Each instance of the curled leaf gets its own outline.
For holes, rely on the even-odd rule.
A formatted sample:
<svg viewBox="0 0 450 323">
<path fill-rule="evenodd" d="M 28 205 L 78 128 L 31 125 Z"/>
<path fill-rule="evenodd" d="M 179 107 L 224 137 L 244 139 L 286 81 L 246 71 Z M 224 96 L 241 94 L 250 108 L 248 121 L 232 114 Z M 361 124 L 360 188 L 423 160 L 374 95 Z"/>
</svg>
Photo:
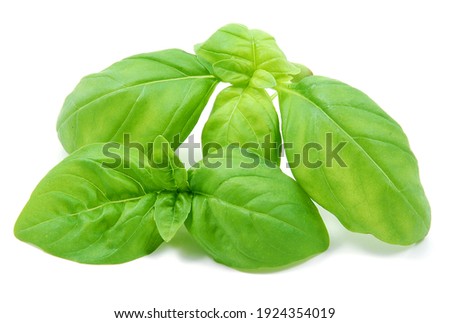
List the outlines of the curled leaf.
<svg viewBox="0 0 450 323">
<path fill-rule="evenodd" d="M 293 75 L 300 73 L 300 69 L 288 61 L 285 56 L 276 43 L 274 38 L 265 32 L 258 30 L 250 30 L 245 26 L 237 24 L 230 24 L 221 28 L 203 43 L 195 46 L 195 52 L 203 62 L 212 67 L 212 72 L 220 79 L 225 82 L 229 82 L 234 85 L 243 86 L 250 84 L 257 87 L 273 87 L 278 83 L 284 83 L 289 81 Z M 270 78 L 267 74 L 271 74 Z"/>
</svg>

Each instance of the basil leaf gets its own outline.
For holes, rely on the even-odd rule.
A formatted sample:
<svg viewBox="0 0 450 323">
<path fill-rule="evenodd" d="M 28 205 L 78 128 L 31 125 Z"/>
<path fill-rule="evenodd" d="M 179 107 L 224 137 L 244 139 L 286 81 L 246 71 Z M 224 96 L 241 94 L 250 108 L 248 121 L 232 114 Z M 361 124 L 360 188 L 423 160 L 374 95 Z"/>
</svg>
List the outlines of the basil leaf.
<svg viewBox="0 0 450 323">
<path fill-rule="evenodd" d="M 177 146 L 184 141 L 192 130 L 217 83 L 216 79 L 203 67 L 195 56 L 179 50 L 173 49 L 158 52 L 136 55 L 118 62 L 101 72 L 84 77 L 70 95 L 66 98 L 58 119 L 57 126 L 59 138 L 66 151 L 71 152 L 78 148 L 91 143 L 116 141 L 120 143 L 124 142 L 124 134 L 130 134 L 130 140 L 143 144 L 151 143 L 157 135 L 162 135 Z"/>
<path fill-rule="evenodd" d="M 204 155 L 207 155 L 209 150 L 218 146 L 225 147 L 231 144 L 237 144 L 245 149 L 253 148 L 257 153 L 276 164 L 280 163 L 281 137 L 279 127 L 278 116 L 270 98 L 264 89 L 258 89 L 250 87 L 244 88 L 240 88 L 232 86 L 227 88 L 220 92 L 216 99 L 210 116 L 204 127 L 202 135 L 203 151 Z"/>
<path fill-rule="evenodd" d="M 15 235 L 19 239 L 33 244 L 54 255 L 79 262 L 100 264 L 121 263 L 149 254 L 163 242 L 155 224 L 155 207 L 159 193 L 166 190 L 167 186 L 159 177 L 162 170 L 150 166 L 147 157 L 139 150 L 114 144 L 94 144 L 81 148 L 65 159 L 47 174 L 34 191 L 15 224 Z"/>
<path fill-rule="evenodd" d="M 150 166 L 154 169 L 158 170 L 156 178 L 159 183 L 164 186 L 166 190 L 159 193 L 155 205 L 155 219 L 158 230 L 161 236 L 166 242 L 170 241 L 178 230 L 183 224 L 189 214 L 191 206 L 191 195 L 186 192 L 189 188 L 187 173 L 185 168 L 172 149 L 169 142 L 163 136 L 158 136 L 153 143 L 150 161 Z"/>
<path fill-rule="evenodd" d="M 155 206 L 155 219 L 158 230 L 165 242 L 169 242 L 178 230 L 184 223 L 191 210 L 191 204 L 192 196 L 186 192 L 161 192 L 158 196 Z"/>
<path fill-rule="evenodd" d="M 195 51 L 199 58 L 212 68 L 213 73 L 224 82 L 229 82 L 235 85 L 245 86 L 250 83 L 259 87 L 274 87 L 273 80 L 280 84 L 289 81 L 292 75 L 298 74 L 300 71 L 295 65 L 286 60 L 285 56 L 276 43 L 274 38 L 265 32 L 258 30 L 250 30 L 245 26 L 237 24 L 230 24 L 221 28 L 203 43 L 196 46 Z M 255 76 L 258 80 L 251 82 L 255 72 L 257 72 Z M 272 75 L 273 79 L 265 75 L 263 78 L 262 75 L 267 73 Z M 266 81 L 261 83 L 261 77 Z"/>
<path fill-rule="evenodd" d="M 371 234 L 382 240 L 393 244 L 408 245 L 419 241 L 425 237 L 430 227 L 430 208 L 423 189 L 420 182 L 417 161 L 411 150 L 406 136 L 399 125 L 365 94 L 341 82 L 323 77 L 310 76 L 303 79 L 290 90 L 284 89 L 279 92 L 283 136 L 285 143 L 293 144 L 293 148 L 286 148 L 286 154 L 295 177 L 309 195 L 322 206 L 336 215 L 344 226 L 352 231 Z M 296 163 L 296 156 L 303 153 L 304 160 L 314 161 L 311 165 L 300 164 Z M 315 146 L 312 153 L 305 157 L 305 148 L 313 142 Z"/>
<path fill-rule="evenodd" d="M 294 75 L 292 79 L 291 78 L 291 83 L 297 83 L 301 81 L 305 77 L 313 75 L 312 71 L 310 69 L 303 65 L 302 64 L 294 63 L 295 66 L 299 68 L 300 72 L 298 74 Z"/>
<path fill-rule="evenodd" d="M 317 210 L 313 203 L 296 182 L 274 165 L 270 167 L 258 155 L 242 150 L 234 150 L 226 155 L 224 150 L 219 152 L 217 157 L 206 156 L 202 162 L 189 171 L 189 182 L 193 194 L 192 211 L 185 224 L 188 230 L 204 249 L 217 261 L 229 266 L 241 269 L 251 269 L 277 267 L 310 257 L 327 249 L 329 241 L 327 231 Z"/>
<path fill-rule="evenodd" d="M 254 72 L 249 84 L 251 87 L 264 89 L 265 88 L 272 88 L 276 86 L 277 82 L 273 75 L 266 71 L 261 69 L 259 69 Z"/>
<path fill-rule="evenodd" d="M 149 163 L 152 169 L 157 169 L 156 173 L 153 177 L 154 181 L 158 182 L 158 185 L 166 190 L 179 190 L 184 191 L 188 190 L 187 172 L 184 166 L 172 149 L 170 143 L 162 136 L 157 136 L 151 147 Z"/>
</svg>

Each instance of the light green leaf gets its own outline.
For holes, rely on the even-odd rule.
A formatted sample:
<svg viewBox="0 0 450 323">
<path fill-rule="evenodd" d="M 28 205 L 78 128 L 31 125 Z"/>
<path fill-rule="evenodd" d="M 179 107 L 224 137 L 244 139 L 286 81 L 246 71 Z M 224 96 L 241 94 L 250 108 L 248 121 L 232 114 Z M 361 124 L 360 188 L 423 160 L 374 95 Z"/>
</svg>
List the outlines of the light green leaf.
<svg viewBox="0 0 450 323">
<path fill-rule="evenodd" d="M 100 264 L 121 263 L 149 254 L 162 243 L 155 221 L 155 205 L 159 193 L 168 187 L 158 179 L 160 170 L 149 165 L 147 158 L 141 151 L 114 144 L 94 144 L 81 148 L 65 159 L 48 173 L 33 192 L 16 223 L 14 231 L 17 238 L 33 244 L 54 255 L 79 262 Z"/>
<path fill-rule="evenodd" d="M 313 75 L 312 71 L 304 65 L 296 63 L 292 63 L 297 67 L 298 67 L 300 71 L 298 74 L 294 75 L 291 81 L 293 83 L 297 83 L 301 81 L 305 77 Z"/>
<path fill-rule="evenodd" d="M 247 84 L 249 79 L 248 75 L 253 73 L 252 67 L 244 63 L 234 59 L 225 59 L 214 63 L 212 67 L 215 75 L 220 79 L 229 83 L 239 85 L 243 85 Z"/>
<path fill-rule="evenodd" d="M 329 241 L 326 229 L 315 206 L 296 182 L 274 166 L 270 167 L 258 155 L 236 149 L 224 156 L 225 150 L 219 151 L 216 157 L 206 156 L 201 163 L 189 171 L 189 182 L 193 193 L 192 212 L 185 223 L 188 230 L 204 249 L 217 261 L 229 266 L 242 269 L 271 268 L 281 266 L 310 257 L 327 249 Z"/>
<path fill-rule="evenodd" d="M 218 95 L 215 102 L 210 116 L 204 127 L 202 135 L 203 152 L 206 156 L 209 150 L 214 148 L 225 147 L 231 144 L 236 144 L 241 147 L 254 150 L 259 154 L 275 164 L 279 164 L 280 159 L 281 139 L 277 114 L 270 98 L 264 89 L 258 89 L 250 87 L 244 88 L 240 88 L 232 86 L 225 89 Z"/>
<path fill-rule="evenodd" d="M 276 86 L 277 82 L 273 75 L 266 71 L 261 69 L 257 69 L 259 70 L 256 70 L 251 79 L 249 84 L 251 87 L 264 89 L 265 88 L 272 88 Z"/>
<path fill-rule="evenodd" d="M 218 81 L 199 62 L 195 56 L 179 50 L 172 49 L 152 53 L 142 54 L 130 57 L 116 63 L 101 72 L 84 77 L 70 95 L 66 98 L 57 122 L 58 135 L 66 151 L 71 152 L 78 148 L 91 143 L 112 141 L 123 143 L 125 134 L 130 135 L 130 140 L 145 145 L 152 142 L 158 135 L 162 135 L 177 146 L 185 140 L 197 122 L 201 113 Z"/>
<path fill-rule="evenodd" d="M 192 196 L 186 192 L 170 192 L 166 191 L 159 194 L 155 205 L 155 220 L 159 232 L 164 241 L 169 242 L 184 223 L 191 210 L 191 206 Z"/>
<path fill-rule="evenodd" d="M 212 66 L 213 73 L 223 81 L 231 83 L 235 85 L 244 86 L 251 84 L 268 87 L 274 86 L 272 81 L 260 84 L 262 71 L 272 75 L 277 83 L 282 83 L 287 82 L 291 79 L 291 75 L 299 74 L 300 70 L 295 65 L 286 60 L 285 56 L 276 43 L 274 38 L 265 32 L 258 30 L 250 30 L 245 26 L 237 24 L 230 24 L 221 28 L 202 44 L 195 46 L 195 50 L 201 61 L 206 62 L 208 66 Z M 257 80 L 251 81 L 254 76 Z M 259 70 L 255 75 L 254 73 Z"/>
<path fill-rule="evenodd" d="M 303 78 L 293 89 L 279 90 L 282 121 L 282 131 L 285 144 L 294 146 L 285 150 L 295 177 L 309 195 L 322 206 L 336 215 L 345 227 L 354 232 L 369 233 L 382 240 L 394 244 L 407 245 L 419 241 L 425 237 L 430 227 L 430 208 L 420 182 L 417 161 L 411 150 L 406 136 L 399 125 L 365 94 L 341 82 L 323 77 L 311 76 Z M 295 161 L 299 154 L 313 164 L 308 167 Z M 305 148 L 310 142 L 316 145 L 309 156 L 305 156 Z"/>
</svg>

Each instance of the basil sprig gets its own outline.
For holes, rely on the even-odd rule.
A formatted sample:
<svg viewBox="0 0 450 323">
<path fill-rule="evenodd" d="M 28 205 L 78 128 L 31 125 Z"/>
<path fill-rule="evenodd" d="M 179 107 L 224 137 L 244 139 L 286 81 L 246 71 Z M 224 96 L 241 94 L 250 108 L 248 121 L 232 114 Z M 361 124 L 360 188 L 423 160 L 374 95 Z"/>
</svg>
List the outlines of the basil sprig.
<svg viewBox="0 0 450 323">
<path fill-rule="evenodd" d="M 174 49 L 132 56 L 114 64 L 102 71 L 84 77 L 65 101 L 57 122 L 58 135 L 63 146 L 70 155 L 50 171 L 37 186 L 16 222 L 15 234 L 19 239 L 31 243 L 56 256 L 83 263 L 105 264 L 122 263 L 151 253 L 162 243 L 172 239 L 183 224 L 204 250 L 220 263 L 243 270 L 280 267 L 309 258 L 326 250 L 330 244 L 327 230 L 312 200 L 331 212 L 351 231 L 370 234 L 387 243 L 409 245 L 422 240 L 430 229 L 430 208 L 420 181 L 417 161 L 400 126 L 370 98 L 359 90 L 336 80 L 313 75 L 306 66 L 288 61 L 272 36 L 260 30 L 251 30 L 242 25 L 231 24 L 221 28 L 204 42 L 195 46 L 195 55 Z M 190 134 L 215 88 L 221 82 L 231 83 L 216 96 L 212 111 L 202 133 L 203 159 L 187 171 L 174 151 Z M 295 181 L 279 169 L 282 141 Z M 272 101 L 278 95 L 282 131 L 277 111 Z"/>
</svg>

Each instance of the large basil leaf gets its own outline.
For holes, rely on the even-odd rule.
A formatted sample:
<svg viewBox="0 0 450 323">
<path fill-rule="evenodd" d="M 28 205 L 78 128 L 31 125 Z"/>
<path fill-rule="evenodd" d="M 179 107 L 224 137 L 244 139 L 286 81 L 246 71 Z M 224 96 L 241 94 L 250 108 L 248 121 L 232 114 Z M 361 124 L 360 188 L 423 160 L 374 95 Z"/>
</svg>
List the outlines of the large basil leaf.
<svg viewBox="0 0 450 323">
<path fill-rule="evenodd" d="M 189 183 L 193 193 L 192 210 L 186 222 L 187 229 L 205 250 L 217 261 L 226 265 L 241 269 L 251 269 L 277 267 L 310 257 L 327 249 L 329 241 L 326 229 L 316 208 L 310 199 L 295 181 L 286 175 L 275 165 L 269 166 L 257 154 L 234 149 L 232 154 L 221 150 L 216 153 L 217 157 L 206 156 L 202 162 L 189 171 Z"/>
<path fill-rule="evenodd" d="M 34 191 L 15 224 L 15 234 L 19 239 L 33 244 L 54 255 L 83 263 L 122 263 L 150 253 L 158 247 L 162 241 L 155 222 L 155 205 L 159 205 L 157 210 L 166 215 L 165 206 L 158 202 L 158 196 L 167 192 L 176 192 L 181 189 L 165 183 L 162 179 L 166 178 L 167 171 L 162 168 L 151 167 L 148 162 L 148 157 L 141 151 L 117 145 L 92 144 L 81 148 L 65 159 L 47 174 Z"/>
<path fill-rule="evenodd" d="M 101 72 L 84 77 L 70 95 L 66 98 L 57 122 L 58 135 L 66 151 L 71 152 L 78 148 L 91 143 L 115 141 L 120 143 L 124 141 L 124 134 L 129 134 L 132 141 L 144 144 L 151 143 L 157 135 L 162 135 L 175 144 L 174 148 L 185 140 L 195 125 L 217 82 L 201 64 L 195 56 L 179 50 L 172 49 L 157 52 L 132 56 L 116 63 Z"/>
<path fill-rule="evenodd" d="M 232 86 L 225 89 L 218 95 L 215 102 L 210 116 L 204 127 L 202 135 L 202 140 L 204 155 L 207 155 L 207 150 L 215 148 L 218 146 L 225 147 L 231 144 L 237 144 L 242 147 L 247 148 L 253 148 L 260 154 L 275 164 L 279 164 L 280 159 L 281 139 L 277 114 L 270 98 L 264 89 L 258 89 L 250 87 L 244 88 L 240 88 Z"/>
<path fill-rule="evenodd" d="M 309 195 L 322 206 L 335 214 L 346 228 L 353 231 L 371 234 L 384 241 L 395 244 L 406 245 L 414 243 L 424 238 L 430 228 L 430 208 L 420 182 L 417 161 L 411 150 L 406 136 L 399 125 L 365 94 L 341 82 L 323 77 L 311 76 L 303 79 L 291 89 L 280 90 L 279 96 L 282 121 L 282 131 L 284 140 L 287 145 L 286 154 L 295 177 Z M 304 153 L 307 146 L 313 147 L 307 157 L 303 156 L 306 163 L 298 164 L 298 155 Z"/>
<path fill-rule="evenodd" d="M 252 86 L 264 88 L 269 87 L 274 87 L 277 83 L 290 81 L 292 75 L 298 74 L 301 71 L 295 65 L 287 61 L 285 56 L 276 43 L 274 38 L 265 32 L 258 30 L 250 30 L 245 26 L 237 24 L 230 24 L 221 28 L 203 43 L 196 46 L 195 50 L 198 56 L 209 65 L 215 75 L 222 80 L 237 85 L 246 85 L 250 83 Z"/>
</svg>

